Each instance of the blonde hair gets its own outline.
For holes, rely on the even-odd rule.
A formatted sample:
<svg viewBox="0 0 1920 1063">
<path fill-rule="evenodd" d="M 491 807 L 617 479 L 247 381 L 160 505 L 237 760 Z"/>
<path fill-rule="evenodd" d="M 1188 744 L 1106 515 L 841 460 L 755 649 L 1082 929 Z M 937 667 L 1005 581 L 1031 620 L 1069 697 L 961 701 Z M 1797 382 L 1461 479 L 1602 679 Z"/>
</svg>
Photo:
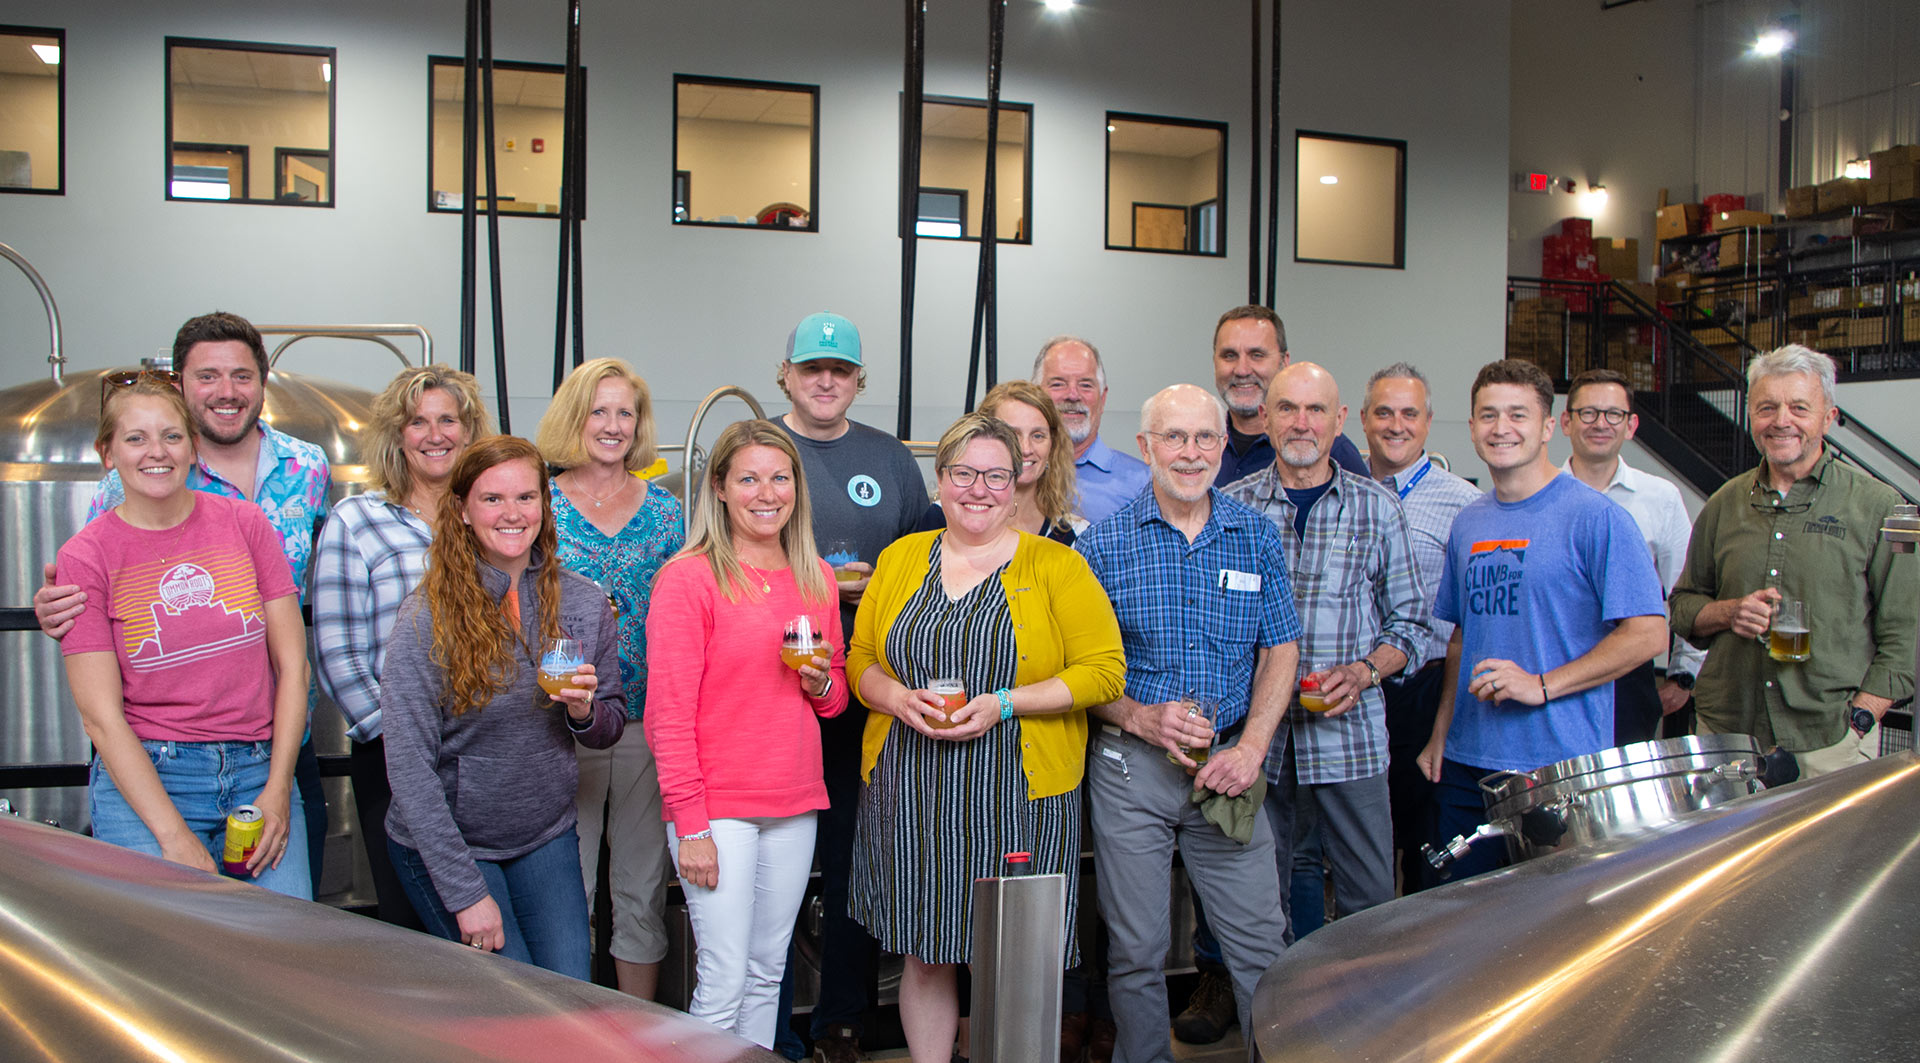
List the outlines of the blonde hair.
<svg viewBox="0 0 1920 1063">
<path fill-rule="evenodd" d="M 165 378 L 157 374 L 142 372 L 128 384 L 110 384 L 102 398 L 100 418 L 93 446 L 103 461 L 107 461 L 113 437 L 117 432 L 119 415 L 127 403 L 135 397 L 158 399 L 167 405 L 171 413 L 180 419 L 180 424 L 187 435 L 190 455 L 197 459 L 197 434 L 191 414 L 182 392 Z"/>
<path fill-rule="evenodd" d="M 624 360 L 607 357 L 587 361 L 572 371 L 557 390 L 537 429 L 535 443 L 545 460 L 558 469 L 571 469 L 589 462 L 582 440 L 585 424 L 593 409 L 594 397 L 601 382 L 612 378 L 623 381 L 633 389 L 636 418 L 634 437 L 625 457 L 624 468 L 630 472 L 647 468 L 655 462 L 657 454 L 650 390 L 643 378 Z"/>
<path fill-rule="evenodd" d="M 468 446 L 493 433 L 492 422 L 484 406 L 475 376 L 437 363 L 402 370 L 375 399 L 369 421 L 360 434 L 361 451 L 369 470 L 369 489 L 383 492 L 389 500 L 399 502 L 407 498 L 413 486 L 413 476 L 400 445 L 404 428 L 416 412 L 424 392 L 435 387 L 446 391 L 455 401 Z"/>
<path fill-rule="evenodd" d="M 1007 402 L 1018 402 L 1036 410 L 1046 422 L 1050 435 L 1050 446 L 1045 470 L 1036 484 L 1036 502 L 1044 518 L 1055 524 L 1064 522 L 1073 510 L 1076 492 L 1076 477 L 1072 443 L 1057 409 L 1044 389 L 1030 381 L 1016 379 L 1002 382 L 989 391 L 977 409 L 988 416 L 999 417 L 999 411 Z M 1015 454 L 1017 469 L 1020 454 L 1017 450 Z"/>
<path fill-rule="evenodd" d="M 804 470 L 795 446 L 784 430 L 769 420 L 747 420 L 734 423 L 721 432 L 710 453 L 708 478 L 694 498 L 689 516 L 686 545 L 675 557 L 705 556 L 723 595 L 731 602 L 760 594 L 757 581 L 749 581 L 734 547 L 730 520 L 720 494 L 735 459 L 749 446 L 767 446 L 781 451 L 791 464 L 795 486 L 794 508 L 780 535 L 780 542 L 803 600 L 816 605 L 832 605 L 836 592 L 823 574 L 812 531 L 811 511 Z"/>
</svg>

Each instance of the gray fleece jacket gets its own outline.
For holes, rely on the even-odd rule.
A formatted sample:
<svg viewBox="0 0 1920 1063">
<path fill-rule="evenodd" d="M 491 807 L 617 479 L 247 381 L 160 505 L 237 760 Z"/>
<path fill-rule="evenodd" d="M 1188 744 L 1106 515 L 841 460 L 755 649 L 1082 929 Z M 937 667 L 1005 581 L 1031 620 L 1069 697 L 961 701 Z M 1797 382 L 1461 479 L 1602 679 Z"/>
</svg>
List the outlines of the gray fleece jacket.
<svg viewBox="0 0 1920 1063">
<path fill-rule="evenodd" d="M 559 622 L 564 635 L 583 642 L 583 653 L 600 678 L 591 718 L 579 726 L 537 686 L 535 660 L 520 653 L 511 685 L 489 704 L 454 717 L 442 708 L 443 674 L 432 662 L 431 614 L 417 589 L 406 598 L 397 614 L 382 667 L 380 704 L 392 801 L 385 823 L 390 839 L 420 853 L 444 908 L 456 913 L 489 895 L 476 861 L 500 862 L 526 855 L 575 826 L 577 777 L 574 743 L 605 749 L 620 739 L 626 719 L 615 623 L 605 592 L 586 578 L 562 570 Z M 537 629 L 537 553 L 519 582 L 522 629 Z M 505 597 L 509 577 L 482 561 L 479 570 L 486 592 L 497 602 Z"/>
</svg>

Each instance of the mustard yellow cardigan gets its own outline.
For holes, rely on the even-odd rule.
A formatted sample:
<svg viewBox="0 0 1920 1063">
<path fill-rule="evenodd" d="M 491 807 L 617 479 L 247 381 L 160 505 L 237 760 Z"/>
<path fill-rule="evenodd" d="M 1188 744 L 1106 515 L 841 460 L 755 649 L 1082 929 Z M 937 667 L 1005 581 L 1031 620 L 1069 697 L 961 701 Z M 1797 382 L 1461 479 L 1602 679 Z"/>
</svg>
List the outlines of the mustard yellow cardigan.
<svg viewBox="0 0 1920 1063">
<path fill-rule="evenodd" d="M 1012 561 L 1002 573 L 1019 658 L 1014 686 L 1024 686 L 1056 676 L 1072 691 L 1073 707 L 1064 713 L 1021 716 L 1022 760 L 1032 800 L 1069 792 L 1082 781 L 1088 732 L 1086 708 L 1114 700 L 1124 691 L 1125 665 L 1117 621 L 1106 592 L 1077 551 L 1046 538 L 1022 533 Z M 855 693 L 866 669 L 877 666 L 899 680 L 882 655 L 886 636 L 901 611 L 929 574 L 929 550 L 937 531 L 917 533 L 898 540 L 881 553 L 859 607 L 846 662 L 846 675 Z M 862 777 L 869 780 L 894 718 L 876 710 L 867 719 L 863 738 Z"/>
</svg>

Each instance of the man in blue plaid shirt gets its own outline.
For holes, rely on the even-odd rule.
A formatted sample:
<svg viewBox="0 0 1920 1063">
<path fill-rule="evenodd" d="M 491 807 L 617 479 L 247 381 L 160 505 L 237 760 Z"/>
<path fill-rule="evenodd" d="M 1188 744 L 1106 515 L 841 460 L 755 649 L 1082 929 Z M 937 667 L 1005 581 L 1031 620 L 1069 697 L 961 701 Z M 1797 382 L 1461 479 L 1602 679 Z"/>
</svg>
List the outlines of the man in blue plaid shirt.
<svg viewBox="0 0 1920 1063">
<path fill-rule="evenodd" d="M 1248 1021 L 1253 985 L 1280 953 L 1285 926 L 1267 808 L 1252 806 L 1250 842 L 1242 845 L 1205 817 L 1193 798 L 1203 790 L 1238 797 L 1259 781 L 1293 686 L 1299 632 L 1279 534 L 1270 522 L 1212 488 L 1226 434 L 1225 409 L 1215 396 L 1190 385 L 1174 385 L 1146 402 L 1138 442 L 1150 465 L 1151 488 L 1081 535 L 1076 545 L 1109 594 L 1121 627 L 1128 672 L 1123 697 L 1091 711 L 1101 720 L 1087 774 L 1100 903 L 1110 928 L 1109 991 L 1117 1028 L 1116 1060 L 1171 1063 L 1167 994 L 1163 968 L 1171 931 L 1167 908 L 1172 852 L 1177 844 L 1194 889 L 1213 918 L 1249 1046 L 1254 1042 Z M 1188 694 L 1219 700 L 1216 728 L 1197 720 L 1182 701 Z M 1204 766 L 1180 750 L 1212 745 Z"/>
<path fill-rule="evenodd" d="M 1347 915 L 1390 900 L 1394 893 L 1391 820 L 1387 779 L 1388 749 L 1381 681 L 1421 662 L 1432 618 L 1415 561 L 1405 516 L 1393 491 L 1332 461 L 1331 446 L 1344 427 L 1347 413 L 1333 377 L 1317 364 L 1299 361 L 1274 374 L 1265 403 L 1268 430 L 1279 459 L 1275 464 L 1226 488 L 1230 496 L 1267 516 L 1281 532 L 1302 630 L 1302 685 L 1317 684 L 1325 711 L 1310 711 L 1296 698 L 1287 718 L 1292 740 L 1275 742 L 1267 760 L 1270 820 L 1276 835 L 1283 898 L 1289 898 L 1294 805 L 1274 795 L 1292 795 L 1297 784 L 1311 793 L 1332 867 L 1337 915 Z M 1315 896 L 1301 898 L 1303 905 L 1324 903 Z"/>
</svg>

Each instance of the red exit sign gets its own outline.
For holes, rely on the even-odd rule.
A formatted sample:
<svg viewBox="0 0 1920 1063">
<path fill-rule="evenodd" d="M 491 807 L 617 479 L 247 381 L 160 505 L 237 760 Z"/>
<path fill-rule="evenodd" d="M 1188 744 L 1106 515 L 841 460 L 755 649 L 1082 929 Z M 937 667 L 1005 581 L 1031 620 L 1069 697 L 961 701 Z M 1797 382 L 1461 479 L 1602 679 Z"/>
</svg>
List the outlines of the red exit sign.
<svg viewBox="0 0 1920 1063">
<path fill-rule="evenodd" d="M 1514 173 L 1514 191 L 1519 192 L 1546 194 L 1551 191 L 1555 183 L 1552 177 L 1546 173 L 1526 172 Z"/>
</svg>

